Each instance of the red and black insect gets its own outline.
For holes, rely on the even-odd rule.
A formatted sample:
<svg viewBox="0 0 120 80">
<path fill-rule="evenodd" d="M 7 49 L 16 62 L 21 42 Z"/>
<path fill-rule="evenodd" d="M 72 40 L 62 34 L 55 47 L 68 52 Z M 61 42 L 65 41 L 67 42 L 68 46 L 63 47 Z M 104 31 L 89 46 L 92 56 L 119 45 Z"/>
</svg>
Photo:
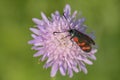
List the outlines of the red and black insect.
<svg viewBox="0 0 120 80">
<path fill-rule="evenodd" d="M 92 45 L 95 45 L 95 43 L 90 37 L 83 33 L 75 29 L 71 29 L 67 31 L 70 33 L 71 39 L 73 39 L 73 41 L 75 41 L 80 48 L 84 51 L 86 52 L 90 52 L 92 48 Z"/>
<path fill-rule="evenodd" d="M 67 35 L 72 37 L 70 39 L 77 43 L 78 46 L 85 52 L 90 52 L 92 48 L 92 45 L 96 45 L 95 44 L 94 40 L 87 35 L 75 29 L 71 29 L 69 25 L 69 30 L 63 32 L 69 32 L 69 35 Z M 55 33 L 64 33 L 62 32 L 52 32 Z M 66 21 L 67 19 L 64 14 L 62 15 L 65 17 Z M 69 23 L 68 22 L 68 24 L 69 24 Z M 67 37 L 67 36 L 66 35 L 66 37 Z"/>
</svg>

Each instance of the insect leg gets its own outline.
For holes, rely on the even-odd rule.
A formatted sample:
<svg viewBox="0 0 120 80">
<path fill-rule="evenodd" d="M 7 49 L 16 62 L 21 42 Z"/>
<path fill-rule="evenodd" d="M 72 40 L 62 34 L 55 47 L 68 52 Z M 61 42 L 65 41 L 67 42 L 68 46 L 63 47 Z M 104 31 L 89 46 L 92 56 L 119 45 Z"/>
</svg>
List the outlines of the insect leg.
<svg viewBox="0 0 120 80">
<path fill-rule="evenodd" d="M 62 32 L 53 32 L 53 36 L 54 35 L 57 33 L 64 33 Z"/>
</svg>

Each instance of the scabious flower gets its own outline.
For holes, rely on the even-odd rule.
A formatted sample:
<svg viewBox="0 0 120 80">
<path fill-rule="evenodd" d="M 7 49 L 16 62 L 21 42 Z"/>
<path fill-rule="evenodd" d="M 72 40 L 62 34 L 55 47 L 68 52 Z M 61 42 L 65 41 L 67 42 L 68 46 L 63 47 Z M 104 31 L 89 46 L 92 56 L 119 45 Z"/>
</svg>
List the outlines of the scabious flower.
<svg viewBox="0 0 120 80">
<path fill-rule="evenodd" d="M 29 44 L 33 44 L 32 50 L 33 49 L 38 51 L 38 52 L 34 54 L 34 57 L 42 56 L 40 57 L 40 61 L 46 61 L 44 68 L 52 67 L 51 68 L 51 77 L 54 77 L 56 74 L 58 70 L 59 70 L 62 75 L 64 76 L 67 74 L 71 77 L 73 76 L 73 72 L 79 73 L 78 72 L 82 71 L 86 74 L 87 73 L 87 69 L 86 68 L 85 63 L 90 65 L 94 64 L 89 59 L 96 60 L 96 57 L 93 55 L 96 53 L 97 49 L 94 47 L 91 48 L 93 49 L 89 52 L 84 52 L 72 39 L 71 41 L 71 36 L 67 36 L 71 34 L 66 30 L 73 29 L 75 29 L 87 35 L 91 38 L 94 36 L 90 36 L 84 31 L 86 31 L 86 27 L 83 23 L 85 19 L 83 18 L 78 19 L 76 16 L 77 16 L 77 11 L 74 11 L 73 15 L 72 13 L 71 15 L 71 10 L 70 5 L 67 4 L 64 9 L 63 15 L 59 15 L 61 14 L 57 11 L 56 12 L 51 14 L 51 18 L 48 19 L 43 12 L 41 13 L 42 19 L 42 20 L 35 18 L 33 18 L 34 23 L 35 21 L 36 27 L 29 29 L 34 33 L 32 34 L 33 40 L 29 41 Z M 54 32 L 59 32 L 55 34 L 54 33 Z"/>
</svg>

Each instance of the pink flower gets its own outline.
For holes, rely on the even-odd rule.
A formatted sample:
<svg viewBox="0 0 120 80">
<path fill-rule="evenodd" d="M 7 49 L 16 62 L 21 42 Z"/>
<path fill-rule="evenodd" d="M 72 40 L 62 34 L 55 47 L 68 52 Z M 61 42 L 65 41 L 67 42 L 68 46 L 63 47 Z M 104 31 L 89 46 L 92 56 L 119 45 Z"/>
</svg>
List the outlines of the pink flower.
<svg viewBox="0 0 120 80">
<path fill-rule="evenodd" d="M 85 19 L 83 18 L 78 19 L 76 18 L 77 12 L 76 10 L 71 16 L 71 10 L 70 5 L 67 4 L 65 7 L 64 11 L 64 15 L 60 15 L 58 11 L 55 11 L 57 12 L 51 14 L 51 18 L 49 20 L 42 11 L 42 14 L 41 12 L 42 20 L 36 19 L 38 18 L 33 18 L 34 23 L 35 21 L 36 27 L 29 29 L 34 33 L 32 34 L 33 40 L 29 41 L 29 44 L 33 44 L 32 50 L 33 49 L 38 51 L 38 52 L 34 54 L 34 57 L 42 56 L 40 60 L 40 61 L 44 61 L 45 60 L 46 62 L 44 66 L 44 68 L 52 67 L 51 68 L 51 77 L 54 77 L 56 74 L 58 70 L 59 70 L 62 75 L 65 76 L 67 73 L 71 78 L 73 75 L 73 71 L 77 73 L 81 71 L 82 71 L 86 74 L 87 73 L 87 69 L 86 68 L 85 63 L 90 65 L 94 64 L 89 59 L 96 60 L 96 58 L 94 55 L 97 51 L 98 50 L 94 47 L 93 46 L 90 52 L 85 52 L 75 43 L 73 39 L 72 40 L 70 39 L 71 37 L 69 32 L 67 32 L 70 28 L 71 26 L 71 29 L 75 29 L 85 34 L 91 38 L 93 37 L 91 36 L 90 36 L 85 33 L 86 27 L 83 23 Z M 54 32 L 60 32 L 62 33 L 58 33 L 54 34 Z"/>
</svg>

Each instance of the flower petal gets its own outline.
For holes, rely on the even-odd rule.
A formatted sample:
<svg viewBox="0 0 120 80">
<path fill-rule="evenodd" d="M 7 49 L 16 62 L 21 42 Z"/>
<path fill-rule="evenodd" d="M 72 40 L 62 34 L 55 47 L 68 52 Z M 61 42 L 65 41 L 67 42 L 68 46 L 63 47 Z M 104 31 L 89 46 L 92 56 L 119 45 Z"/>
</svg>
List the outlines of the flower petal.
<svg viewBox="0 0 120 80">
<path fill-rule="evenodd" d="M 72 18 L 75 18 L 76 17 L 77 11 L 74 11 L 73 15 L 72 13 Z"/>
<path fill-rule="evenodd" d="M 37 36 L 38 35 L 32 34 L 31 33 L 32 38 L 36 38 Z"/>
<path fill-rule="evenodd" d="M 91 60 L 86 59 L 83 59 L 84 62 L 90 65 L 94 64 L 90 61 Z"/>
<path fill-rule="evenodd" d="M 54 63 L 51 70 L 51 77 L 54 77 L 55 76 L 57 71 L 58 71 L 58 64 L 56 63 Z"/>
<path fill-rule="evenodd" d="M 30 30 L 34 33 L 38 35 L 40 35 L 40 33 L 38 29 L 34 28 L 30 28 Z"/>
<path fill-rule="evenodd" d="M 43 21 L 36 18 L 31 19 L 34 20 L 32 21 L 38 25 L 43 25 L 44 24 Z"/>
<path fill-rule="evenodd" d="M 71 14 L 71 10 L 70 5 L 67 4 L 65 7 L 64 11 L 64 15 L 67 17 Z"/>
<path fill-rule="evenodd" d="M 82 71 L 86 74 L 87 74 L 87 70 L 84 63 L 80 62 L 78 63 L 80 63 L 80 67 Z"/>
<path fill-rule="evenodd" d="M 33 55 L 33 57 L 37 57 L 43 55 L 44 51 L 40 50 L 42 51 L 39 51 Z"/>
<path fill-rule="evenodd" d="M 53 65 L 54 63 L 54 61 L 52 61 L 50 62 L 45 64 L 44 67 L 45 68 L 47 68 Z"/>
<path fill-rule="evenodd" d="M 88 55 L 89 58 L 95 60 L 96 60 L 96 57 L 93 55 Z"/>
<path fill-rule="evenodd" d="M 72 68 L 76 73 L 79 72 L 78 68 L 75 66 L 72 67 Z"/>
<path fill-rule="evenodd" d="M 64 76 L 66 75 L 66 72 L 64 67 L 63 66 L 59 66 L 61 67 L 58 69 L 60 69 L 60 73 Z"/>
<path fill-rule="evenodd" d="M 73 72 L 71 68 L 68 68 L 68 74 L 70 78 L 73 76 Z"/>
<path fill-rule="evenodd" d="M 93 49 L 91 52 L 91 54 L 95 54 L 97 51 L 97 49 Z"/>
<path fill-rule="evenodd" d="M 48 18 L 46 16 L 42 11 L 41 14 L 42 18 L 48 25 L 49 21 Z"/>
</svg>

